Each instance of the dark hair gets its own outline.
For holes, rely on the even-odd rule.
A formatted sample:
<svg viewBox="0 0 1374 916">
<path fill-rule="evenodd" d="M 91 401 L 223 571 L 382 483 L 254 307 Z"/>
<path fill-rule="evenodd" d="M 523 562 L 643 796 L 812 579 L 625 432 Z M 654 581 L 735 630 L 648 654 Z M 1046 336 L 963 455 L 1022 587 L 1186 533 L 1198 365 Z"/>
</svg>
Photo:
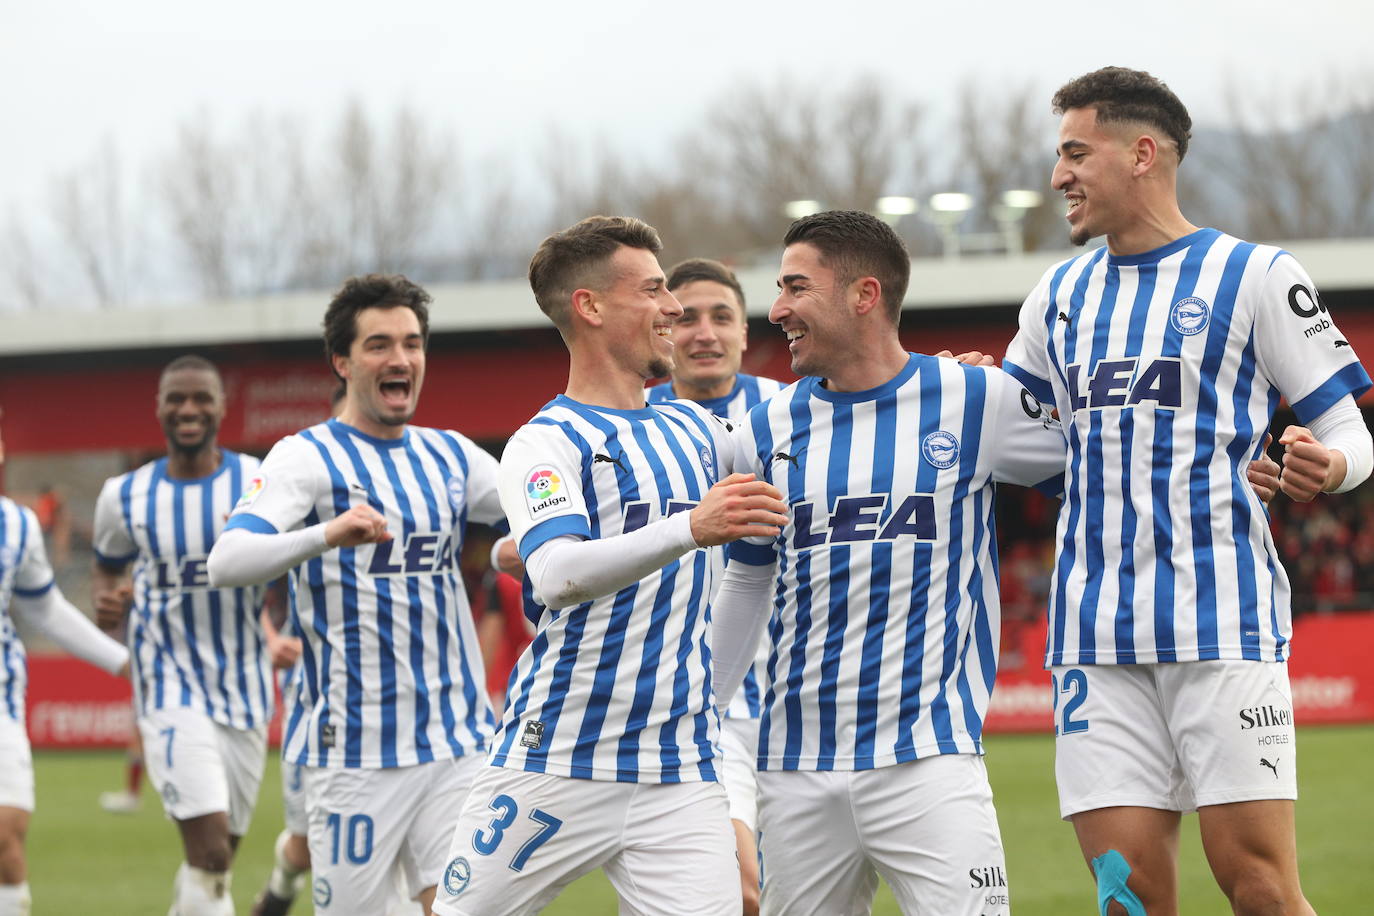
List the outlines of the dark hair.
<svg viewBox="0 0 1374 916">
<path fill-rule="evenodd" d="M 861 277 L 874 276 L 880 284 L 882 300 L 888 314 L 895 324 L 898 320 L 910 276 L 910 257 L 904 244 L 889 225 L 872 215 L 861 211 L 825 211 L 801 218 L 791 224 L 784 239 L 784 247 L 804 242 L 813 246 L 820 252 L 822 265 L 834 271 L 837 286 L 846 285 Z"/>
<path fill-rule="evenodd" d="M 647 250 L 656 255 L 663 249 L 657 230 L 640 220 L 627 217 L 592 216 L 546 238 L 532 256 L 528 273 L 530 286 L 541 309 L 560 329 L 566 327 L 572 293 L 577 289 L 603 284 L 607 277 L 591 275 L 605 269 L 614 253 L 622 246 Z"/>
<path fill-rule="evenodd" d="M 1119 67 L 1105 67 L 1072 80 L 1057 90 L 1052 101 L 1054 114 L 1060 115 L 1071 109 L 1095 108 L 1098 123 L 1140 122 L 1164 132 L 1174 143 L 1180 162 L 1186 153 L 1193 123 L 1185 106 L 1164 82 L 1146 72 Z"/>
<path fill-rule="evenodd" d="M 325 352 L 333 372 L 332 358 L 336 355 L 347 356 L 357 335 L 356 315 L 366 308 L 408 308 L 414 312 L 419 322 L 422 337 L 427 345 L 428 333 L 428 304 L 432 299 L 425 290 L 402 275 L 369 274 L 347 279 L 331 301 L 326 311 L 323 322 Z"/>
<path fill-rule="evenodd" d="M 674 291 L 690 283 L 702 281 L 714 282 L 727 287 L 733 291 L 739 304 L 742 320 L 745 315 L 745 296 L 737 277 L 725 264 L 711 259 L 695 258 L 682 261 L 668 271 L 667 284 L 668 291 Z"/>
<path fill-rule="evenodd" d="M 175 358 L 164 367 L 159 377 L 159 384 L 171 373 L 186 370 L 208 372 L 214 376 L 222 389 L 223 381 L 219 371 L 215 364 L 203 357 L 195 354 L 187 354 Z"/>
</svg>

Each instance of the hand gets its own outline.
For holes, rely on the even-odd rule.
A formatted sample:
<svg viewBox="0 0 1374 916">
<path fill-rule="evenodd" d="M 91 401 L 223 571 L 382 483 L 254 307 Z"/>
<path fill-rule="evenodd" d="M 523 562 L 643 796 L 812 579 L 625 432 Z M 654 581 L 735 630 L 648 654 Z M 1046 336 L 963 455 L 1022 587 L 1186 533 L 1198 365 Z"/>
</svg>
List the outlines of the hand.
<svg viewBox="0 0 1374 916">
<path fill-rule="evenodd" d="M 1247 479 L 1259 497 L 1262 504 L 1267 506 L 1277 493 L 1280 485 L 1280 466 L 1268 456 L 1267 450 L 1272 442 L 1272 435 L 1266 434 L 1263 449 L 1260 457 L 1250 463 L 1247 469 Z"/>
<path fill-rule="evenodd" d="M 788 519 L 786 506 L 778 489 L 765 481 L 756 480 L 754 475 L 736 473 L 716 483 L 690 513 L 691 533 L 699 547 L 715 546 L 751 536 L 777 536 Z"/>
<path fill-rule="evenodd" d="M 974 366 L 996 366 L 993 356 L 977 351 L 969 351 L 955 356 L 950 350 L 946 349 L 934 354 L 936 357 L 951 358 L 962 364 Z"/>
<path fill-rule="evenodd" d="M 116 673 L 116 676 L 127 680 L 131 678 L 131 667 L 130 662 L 126 660 L 120 667 Z"/>
<path fill-rule="evenodd" d="M 393 536 L 388 530 L 385 518 L 368 504 L 356 505 L 327 523 L 325 531 L 326 543 L 331 547 L 352 547 L 367 543 L 378 543 L 391 540 Z"/>
<path fill-rule="evenodd" d="M 117 629 L 124 619 L 132 603 L 133 598 L 132 585 L 125 583 L 111 589 L 100 589 L 95 592 L 94 599 L 97 626 L 107 632 Z"/>
<path fill-rule="evenodd" d="M 272 666 L 277 669 L 287 669 L 294 666 L 302 651 L 302 642 L 300 638 L 295 637 L 267 634 L 267 649 Z"/>
<path fill-rule="evenodd" d="M 496 556 L 496 568 L 501 572 L 519 579 L 524 577 L 524 564 L 520 557 L 514 537 L 505 537 L 498 542 Z"/>
<path fill-rule="evenodd" d="M 1292 499 L 1303 502 L 1310 501 L 1319 493 L 1332 488 L 1345 478 L 1346 466 L 1344 454 L 1328 449 L 1315 439 L 1307 428 L 1298 426 L 1288 426 L 1280 437 L 1279 442 L 1286 447 L 1282 461 L 1283 467 L 1279 483 L 1280 489 Z"/>
</svg>

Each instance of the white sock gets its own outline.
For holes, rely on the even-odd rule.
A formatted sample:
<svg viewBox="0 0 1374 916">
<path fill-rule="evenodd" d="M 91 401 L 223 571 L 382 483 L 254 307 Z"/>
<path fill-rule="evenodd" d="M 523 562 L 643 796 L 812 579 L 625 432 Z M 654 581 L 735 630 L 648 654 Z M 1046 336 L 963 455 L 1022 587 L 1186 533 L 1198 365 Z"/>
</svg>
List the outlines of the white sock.
<svg viewBox="0 0 1374 916">
<path fill-rule="evenodd" d="M 29 916 L 31 900 L 28 883 L 24 882 L 16 885 L 0 885 L 0 916 Z"/>
<path fill-rule="evenodd" d="M 230 872 L 211 872 L 182 863 L 174 885 L 175 893 L 173 912 L 178 916 L 234 916 L 234 906 L 230 892 Z"/>
<path fill-rule="evenodd" d="M 289 831 L 283 830 L 276 839 L 274 849 L 275 858 L 274 867 L 268 880 L 268 889 L 275 897 L 285 900 L 294 899 L 303 889 L 305 882 L 304 871 L 296 868 L 285 856 L 285 848 L 292 835 Z"/>
</svg>

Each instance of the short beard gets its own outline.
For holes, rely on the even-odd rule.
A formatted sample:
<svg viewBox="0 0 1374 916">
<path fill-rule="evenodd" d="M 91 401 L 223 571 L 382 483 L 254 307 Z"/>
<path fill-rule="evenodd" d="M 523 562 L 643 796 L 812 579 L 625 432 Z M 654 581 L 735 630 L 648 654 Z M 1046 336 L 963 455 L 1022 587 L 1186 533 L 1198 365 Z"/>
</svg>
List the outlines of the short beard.
<svg viewBox="0 0 1374 916">
<path fill-rule="evenodd" d="M 655 358 L 650 361 L 648 367 L 649 375 L 645 376 L 647 378 L 662 378 L 670 376 L 675 364 L 671 358 Z"/>
</svg>

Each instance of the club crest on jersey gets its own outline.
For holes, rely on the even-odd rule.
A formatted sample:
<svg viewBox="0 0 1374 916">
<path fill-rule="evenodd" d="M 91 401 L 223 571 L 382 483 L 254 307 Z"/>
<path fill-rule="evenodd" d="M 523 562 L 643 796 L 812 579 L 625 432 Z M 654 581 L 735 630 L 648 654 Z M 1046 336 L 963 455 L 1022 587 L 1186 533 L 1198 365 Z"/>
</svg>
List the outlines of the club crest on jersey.
<svg viewBox="0 0 1374 916">
<path fill-rule="evenodd" d="M 520 739 L 520 745 L 525 748 L 536 749 L 541 746 L 545 727 L 543 721 L 533 720 L 526 721 L 526 723 Z"/>
<path fill-rule="evenodd" d="M 248 484 L 235 506 L 236 510 L 251 505 L 262 491 L 265 485 L 265 476 L 259 476 L 250 480 Z"/>
<path fill-rule="evenodd" d="M 940 469 L 946 469 L 951 467 L 957 462 L 959 455 L 959 442 L 953 434 L 943 430 L 938 430 L 927 435 L 922 442 L 921 449 L 923 455 L 929 463 Z"/>
<path fill-rule="evenodd" d="M 451 507 L 455 513 L 461 513 L 462 509 L 465 492 L 465 482 L 463 478 L 457 477 L 451 477 L 447 479 L 446 487 Z"/>
<path fill-rule="evenodd" d="M 703 469 L 708 480 L 715 480 L 714 464 L 710 449 L 706 446 L 702 446 L 700 452 L 700 461 Z"/>
<path fill-rule="evenodd" d="M 1202 332 L 1207 326 L 1210 315 L 1210 309 L 1207 303 L 1198 297 L 1188 297 L 1175 302 L 1170 311 L 1170 325 L 1183 336 L 1193 336 Z"/>
<path fill-rule="evenodd" d="M 448 865 L 445 870 L 443 883 L 446 893 L 452 896 L 459 896 L 467 887 L 471 878 L 471 867 L 467 860 L 460 856 L 453 859 Z"/>
<path fill-rule="evenodd" d="M 316 877 L 312 886 L 312 899 L 316 907 L 321 908 L 327 908 L 332 901 L 332 887 L 326 878 L 322 877 Z"/>
<path fill-rule="evenodd" d="M 536 519 L 570 503 L 570 497 L 565 493 L 562 479 L 552 466 L 537 466 L 527 475 L 526 484 L 527 508 L 532 519 Z"/>
</svg>

